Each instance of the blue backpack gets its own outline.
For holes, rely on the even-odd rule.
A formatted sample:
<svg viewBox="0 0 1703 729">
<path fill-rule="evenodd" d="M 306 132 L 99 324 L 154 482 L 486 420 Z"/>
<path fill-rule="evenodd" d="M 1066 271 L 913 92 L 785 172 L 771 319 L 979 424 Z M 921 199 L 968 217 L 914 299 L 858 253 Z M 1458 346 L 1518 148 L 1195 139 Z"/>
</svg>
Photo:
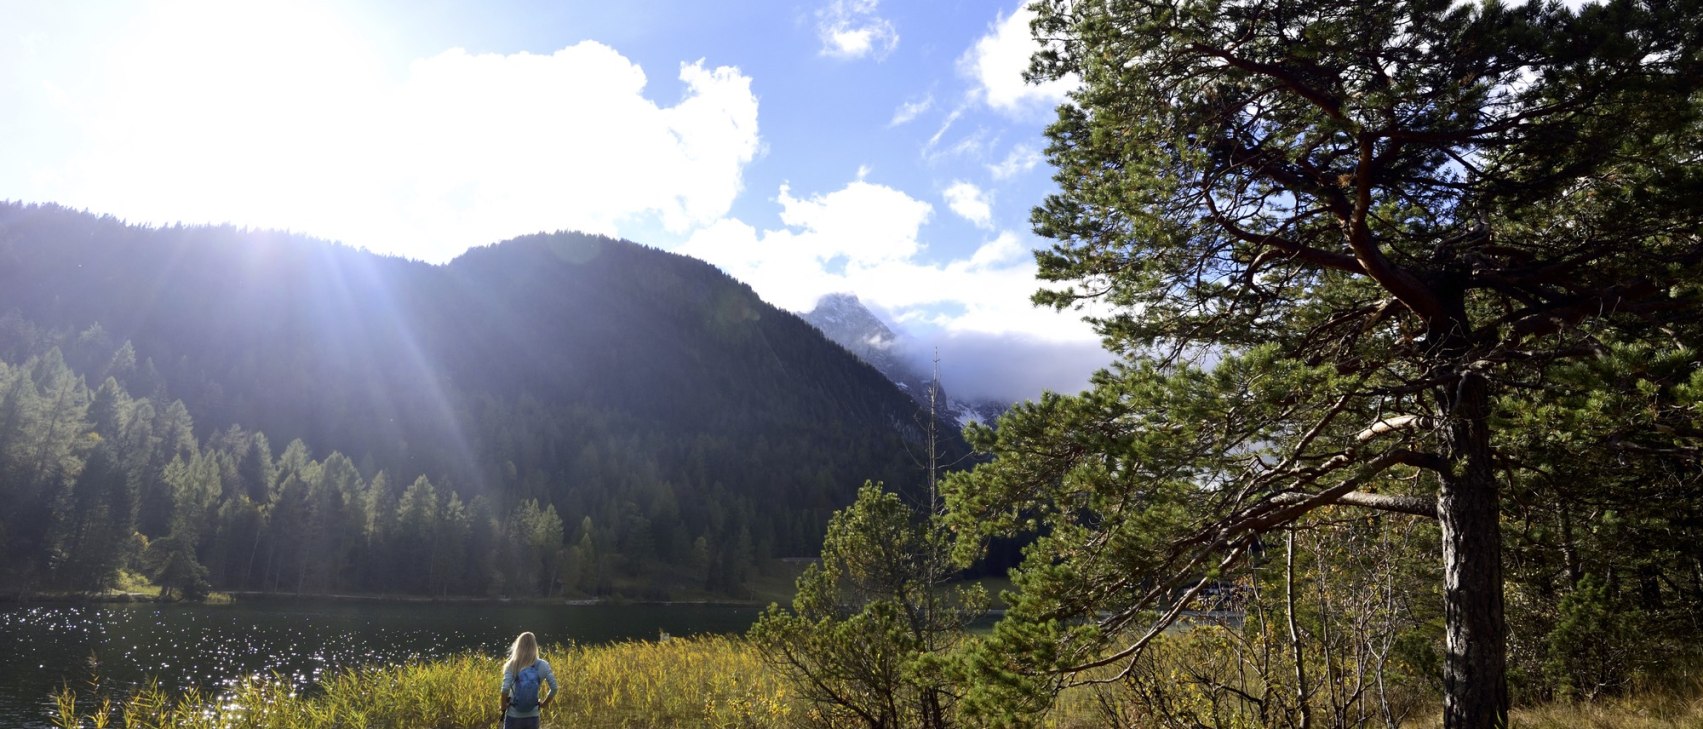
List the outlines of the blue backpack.
<svg viewBox="0 0 1703 729">
<path fill-rule="evenodd" d="M 531 711 L 539 707 L 540 677 L 536 663 L 521 670 L 516 674 L 511 693 L 510 706 L 521 712 Z"/>
</svg>

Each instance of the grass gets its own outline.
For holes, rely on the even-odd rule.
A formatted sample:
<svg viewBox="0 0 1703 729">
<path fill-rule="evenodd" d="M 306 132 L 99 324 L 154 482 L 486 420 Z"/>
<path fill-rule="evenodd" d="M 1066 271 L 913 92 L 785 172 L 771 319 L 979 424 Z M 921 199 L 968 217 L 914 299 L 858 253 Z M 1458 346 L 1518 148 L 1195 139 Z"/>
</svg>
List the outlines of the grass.
<svg viewBox="0 0 1703 729">
<path fill-rule="evenodd" d="M 54 726 L 139 729 L 324 729 L 335 727 L 485 729 L 497 725 L 500 657 L 462 654 L 426 663 L 347 670 L 323 680 L 318 691 L 301 693 L 279 680 L 245 682 L 227 695 L 216 697 L 195 692 L 173 697 L 154 686 L 123 697 L 82 697 L 68 689 L 60 694 Z M 558 646 L 545 650 L 561 684 L 561 695 L 546 711 L 543 726 L 608 728 L 645 727 L 787 727 L 796 725 L 800 706 L 783 680 L 764 665 L 753 647 L 735 637 L 703 637 L 655 642 L 628 642 L 595 647 Z"/>
<path fill-rule="evenodd" d="M 1520 729 L 1696 729 L 1703 726 L 1703 681 L 1698 681 L 1686 688 L 1665 688 L 1591 702 L 1562 701 L 1514 708 L 1510 713 L 1510 726 Z M 1403 729 L 1428 729 L 1440 726 L 1440 704 L 1421 718 L 1403 723 Z"/>
<path fill-rule="evenodd" d="M 82 696 L 68 688 L 59 695 L 53 726 L 137 729 L 329 729 L 333 727 L 487 729 L 497 725 L 500 657 L 467 653 L 429 662 L 346 670 L 324 679 L 316 691 L 298 692 L 284 680 L 248 681 L 223 696 L 191 691 L 175 697 L 153 685 L 123 696 Z M 820 724 L 783 674 L 764 662 L 754 647 L 739 637 L 713 636 L 589 646 L 554 646 L 545 651 L 561 684 L 561 696 L 545 711 L 543 727 L 631 728 L 708 727 L 766 729 Z M 1511 725 L 1531 728 L 1678 729 L 1703 726 L 1703 679 L 1672 689 L 1594 703 L 1558 703 L 1515 709 Z M 1080 692 L 1063 695 L 1042 726 L 1072 729 L 1099 726 L 1102 720 L 1092 697 Z M 1438 725 L 1435 713 L 1406 725 L 1410 729 Z"/>
<path fill-rule="evenodd" d="M 1703 681 L 1698 681 L 1681 690 L 1657 690 L 1590 703 L 1560 702 L 1518 709 L 1511 713 L 1510 722 L 1512 726 L 1534 729 L 1572 729 L 1576 727 L 1591 727 L 1601 729 L 1693 729 L 1703 726 Z"/>
</svg>

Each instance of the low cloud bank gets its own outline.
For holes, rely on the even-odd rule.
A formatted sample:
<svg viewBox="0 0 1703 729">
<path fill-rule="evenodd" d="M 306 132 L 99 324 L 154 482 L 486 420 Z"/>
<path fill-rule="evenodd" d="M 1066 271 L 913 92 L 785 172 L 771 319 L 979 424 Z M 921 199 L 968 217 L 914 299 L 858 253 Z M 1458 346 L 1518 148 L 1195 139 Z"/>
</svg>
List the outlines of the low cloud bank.
<svg viewBox="0 0 1703 729">
<path fill-rule="evenodd" d="M 1014 402 L 1036 399 L 1044 391 L 1074 394 L 1086 388 L 1091 374 L 1111 363 L 1114 356 L 1093 342 L 1056 342 L 1015 334 L 957 333 L 934 339 L 902 334 L 896 351 L 923 372 L 929 372 L 938 346 L 941 383 L 954 399 L 991 399 Z"/>
</svg>

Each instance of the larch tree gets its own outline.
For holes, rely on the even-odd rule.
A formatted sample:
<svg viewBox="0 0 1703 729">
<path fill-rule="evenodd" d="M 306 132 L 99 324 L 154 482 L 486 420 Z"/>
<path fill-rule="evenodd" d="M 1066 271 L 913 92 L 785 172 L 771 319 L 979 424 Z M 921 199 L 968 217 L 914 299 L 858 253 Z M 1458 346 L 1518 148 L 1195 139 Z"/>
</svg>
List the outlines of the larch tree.
<svg viewBox="0 0 1703 729">
<path fill-rule="evenodd" d="M 1119 361 L 1079 397 L 1046 395 L 971 438 L 997 459 L 948 484 L 957 525 L 988 536 L 1036 530 L 1014 606 L 977 662 L 987 676 L 981 701 L 1009 710 L 1072 678 L 1126 666 L 1228 568 L 1269 548 L 1269 534 L 1326 505 L 1366 507 L 1438 520 L 1445 623 L 1444 726 L 1505 726 L 1508 712 L 1501 528 L 1503 487 L 1532 465 L 1516 452 L 1515 411 L 1545 407 L 1547 379 L 1558 369 L 1633 343 L 1696 361 L 1697 329 L 1680 325 L 1703 314 L 1703 125 L 1703 7 L 1696 2 L 1613 2 L 1571 10 L 1557 3 L 1355 2 L 1332 0 L 1041 0 L 1032 28 L 1041 44 L 1030 77 L 1081 81 L 1048 133 L 1058 189 L 1032 215 L 1037 232 L 1056 243 L 1039 257 L 1043 304 L 1085 308 Z M 1697 438 L 1682 428 L 1660 435 L 1670 441 Z"/>
</svg>

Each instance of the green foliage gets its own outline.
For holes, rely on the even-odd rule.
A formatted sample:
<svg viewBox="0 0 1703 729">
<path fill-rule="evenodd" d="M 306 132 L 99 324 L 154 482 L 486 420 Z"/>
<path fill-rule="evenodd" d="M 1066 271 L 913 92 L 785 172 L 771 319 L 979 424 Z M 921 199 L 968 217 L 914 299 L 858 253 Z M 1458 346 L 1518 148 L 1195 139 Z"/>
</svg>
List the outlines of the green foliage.
<svg viewBox="0 0 1703 729">
<path fill-rule="evenodd" d="M 469 500 L 421 475 L 399 493 L 382 470 L 366 479 L 354 461 L 335 451 L 319 461 L 302 440 L 292 440 L 275 459 L 265 435 L 228 427 L 200 443 L 193 435 L 194 424 L 180 403 L 157 408 L 149 398 L 134 398 L 111 377 L 93 392 L 52 351 L 17 368 L 0 361 L 0 402 L 6 402 L 0 440 L 1 473 L 38 473 L 40 479 L 0 478 L 0 492 L 16 506 L 0 515 L 0 548 L 22 557 L 0 566 L 0 583 L 12 589 L 47 589 L 97 592 L 113 587 L 122 568 L 137 568 L 157 582 L 164 598 L 203 599 L 214 587 L 307 593 L 350 590 L 533 596 L 611 593 L 623 574 L 637 578 L 628 589 L 647 598 L 668 595 L 641 582 L 659 569 L 654 561 L 678 554 L 689 565 L 694 543 L 655 524 L 629 500 L 620 532 L 593 529 L 591 515 L 580 516 L 580 533 L 569 534 L 556 504 L 525 498 L 504 515 L 486 494 Z M 721 512 L 711 512 L 697 538 L 704 563 L 682 568 L 675 579 L 693 589 L 734 593 L 759 556 L 749 528 Z M 647 501 L 670 528 L 685 532 L 682 515 L 663 490 Z M 620 551 L 641 547 L 645 556 Z"/>
<path fill-rule="evenodd" d="M 1694 617 L 1703 606 L 1703 586 L 1698 583 L 1696 543 L 1703 535 L 1703 479 L 1696 469 L 1700 406 L 1696 349 L 1671 343 L 1612 341 L 1599 356 L 1554 370 L 1544 398 L 1512 399 L 1506 430 L 1509 451 L 1525 454 L 1526 463 L 1511 484 L 1515 528 L 1509 541 L 1511 657 L 1518 689 L 1535 698 L 1566 696 L 1597 698 L 1652 684 L 1698 658 Z"/>
<path fill-rule="evenodd" d="M 564 530 L 562 521 L 553 506 L 540 507 L 538 502 L 530 500 L 519 504 L 510 519 L 508 529 L 510 545 L 507 555 L 515 569 L 516 580 L 531 594 L 553 594 L 560 575 L 562 550 L 564 543 Z"/>
<path fill-rule="evenodd" d="M 0 502 L 8 506 L 0 520 L 0 533 L 6 540 L 0 551 L 5 563 L 0 568 L 0 582 L 26 583 L 43 579 L 58 558 L 52 550 L 55 505 L 74 488 L 88 452 L 98 440 L 87 417 L 92 394 L 70 370 L 56 348 L 14 367 L 0 366 L 0 475 Z M 102 499 L 82 499 L 86 511 Z M 88 490 L 99 488 L 91 481 Z"/>
<path fill-rule="evenodd" d="M 1546 675 L 1562 698 L 1594 699 L 1604 694 L 1617 694 L 1623 692 L 1636 669 L 1652 657 L 1646 651 L 1650 641 L 1643 639 L 1642 631 L 1649 621 L 1633 606 L 1620 604 L 1606 586 L 1593 576 L 1587 576 L 1559 603 L 1556 624 L 1547 637 L 1547 659 L 1544 665 Z"/>
<path fill-rule="evenodd" d="M 957 723 L 957 699 L 964 689 L 941 656 L 966 641 L 966 625 L 985 609 L 986 597 L 977 587 L 947 587 L 949 536 L 930 512 L 921 514 L 876 483 L 865 483 L 853 504 L 831 517 L 820 563 L 809 566 L 799 578 L 791 611 L 772 604 L 750 631 L 751 640 L 801 687 L 801 692 L 830 723 L 877 727 L 915 726 L 942 727 Z"/>
<path fill-rule="evenodd" d="M 986 693 L 993 715 L 1032 715 L 1059 679 L 1118 669 L 1134 672 L 1164 628 L 1270 552 L 1271 536 L 1331 506 L 1365 507 L 1437 521 L 1444 623 L 1442 681 L 1446 726 L 1494 726 L 1507 721 L 1506 666 L 1536 674 L 1563 599 L 1585 573 L 1620 577 L 1615 589 L 1648 604 L 1695 606 L 1699 443 L 1695 394 L 1703 261 L 1703 15 L 1688 4 L 1613 2 L 1572 11 L 1559 4 L 1280 2 L 1269 0 L 1086 3 L 1037 2 L 1035 79 L 1080 78 L 1081 84 L 1048 132 L 1059 191 L 1034 211 L 1035 230 L 1055 243 L 1038 257 L 1045 305 L 1086 308 L 1120 363 L 1095 377 L 1091 391 L 1022 405 L 971 441 L 996 460 L 946 483 L 954 527 L 984 537 L 1034 534 L 1009 612 L 976 664 L 1007 694 Z M 1696 623 L 1659 619 L 1662 632 L 1695 637 Z M 1634 496 L 1651 483 L 1672 502 Z M 1648 551 L 1619 549 L 1610 539 L 1630 539 Z"/>
<path fill-rule="evenodd" d="M 151 542 L 141 558 L 151 581 L 161 587 L 161 598 L 166 599 L 176 596 L 186 600 L 197 601 L 205 599 L 211 591 L 207 582 L 207 570 L 197 561 L 193 542 L 184 535 L 171 535 Z"/>
</svg>

